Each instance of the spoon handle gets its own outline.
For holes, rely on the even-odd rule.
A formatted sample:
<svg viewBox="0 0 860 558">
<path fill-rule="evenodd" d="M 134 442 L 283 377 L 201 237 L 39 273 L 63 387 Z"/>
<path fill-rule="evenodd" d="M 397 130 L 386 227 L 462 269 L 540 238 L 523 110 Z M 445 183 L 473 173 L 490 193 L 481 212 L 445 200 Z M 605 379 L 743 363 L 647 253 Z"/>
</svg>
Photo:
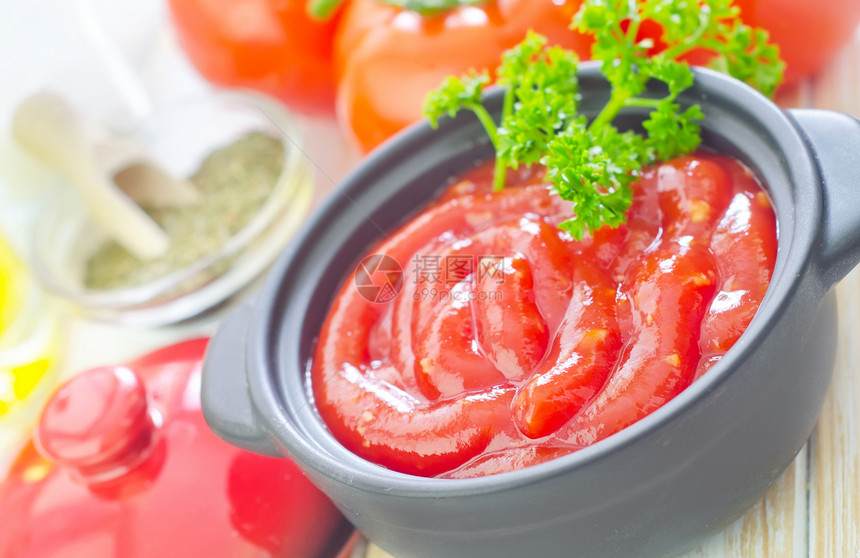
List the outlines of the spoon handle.
<svg viewBox="0 0 860 558">
<path fill-rule="evenodd" d="M 146 213 L 99 171 L 93 159 L 92 151 L 71 108 L 61 98 L 49 93 L 38 93 L 24 101 L 17 109 L 13 119 L 12 130 L 14 136 L 25 149 L 41 161 L 54 169 L 73 186 L 94 220 L 104 232 L 141 260 L 149 260 L 164 254 L 169 246 L 169 238 Z"/>
</svg>

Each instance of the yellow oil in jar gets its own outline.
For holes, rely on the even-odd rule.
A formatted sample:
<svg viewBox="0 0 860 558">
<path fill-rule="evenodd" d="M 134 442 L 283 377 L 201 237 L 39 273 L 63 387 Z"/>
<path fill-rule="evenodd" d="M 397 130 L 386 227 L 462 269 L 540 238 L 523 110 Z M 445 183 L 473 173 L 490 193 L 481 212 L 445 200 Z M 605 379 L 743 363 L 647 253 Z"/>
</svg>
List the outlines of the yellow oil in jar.
<svg viewBox="0 0 860 558">
<path fill-rule="evenodd" d="M 0 421 L 26 402 L 58 367 L 59 353 L 58 331 L 55 318 L 45 306 L 44 299 L 24 266 L 7 241 L 0 236 Z"/>
</svg>

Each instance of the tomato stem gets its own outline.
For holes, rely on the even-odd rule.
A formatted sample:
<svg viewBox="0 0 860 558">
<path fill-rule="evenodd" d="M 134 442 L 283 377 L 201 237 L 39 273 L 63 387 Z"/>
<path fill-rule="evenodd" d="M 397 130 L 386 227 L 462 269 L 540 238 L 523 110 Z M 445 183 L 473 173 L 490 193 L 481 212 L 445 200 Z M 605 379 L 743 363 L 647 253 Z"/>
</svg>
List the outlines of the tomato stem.
<svg viewBox="0 0 860 558">
<path fill-rule="evenodd" d="M 316 19 L 323 20 L 330 18 L 345 0 L 309 0 L 307 7 L 307 11 L 309 15 Z"/>
<path fill-rule="evenodd" d="M 377 2 L 415 12 L 421 15 L 429 16 L 461 6 L 481 4 L 489 0 L 376 0 Z M 308 0 L 307 11 L 313 18 L 323 20 L 330 18 L 345 0 Z"/>
<path fill-rule="evenodd" d="M 488 0 L 376 0 L 379 2 L 393 6 L 416 12 L 422 15 L 432 15 L 461 6 L 466 6 L 484 3 Z"/>
</svg>

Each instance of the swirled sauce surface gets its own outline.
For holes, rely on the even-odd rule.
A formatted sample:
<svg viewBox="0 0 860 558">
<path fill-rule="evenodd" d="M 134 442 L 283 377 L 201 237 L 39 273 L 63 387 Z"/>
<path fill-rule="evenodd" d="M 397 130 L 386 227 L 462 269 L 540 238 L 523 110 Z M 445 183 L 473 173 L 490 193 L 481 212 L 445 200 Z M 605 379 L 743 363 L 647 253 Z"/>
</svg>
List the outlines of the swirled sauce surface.
<svg viewBox="0 0 860 558">
<path fill-rule="evenodd" d="M 568 454 L 619 431 L 664 405 L 720 360 L 745 330 L 763 299 L 776 260 L 777 238 L 775 218 L 769 199 L 749 171 L 730 157 L 700 152 L 645 169 L 633 187 L 634 199 L 625 224 L 615 230 L 605 227 L 577 242 L 556 226 L 570 216 L 570 205 L 554 196 L 536 171 L 517 172 L 503 192 L 490 192 L 491 168 L 485 164 L 464 176 L 431 205 L 373 250 L 340 289 L 321 332 L 309 370 L 315 402 L 328 428 L 345 447 L 364 458 L 394 470 L 422 476 L 471 477 L 514 470 Z"/>
</svg>

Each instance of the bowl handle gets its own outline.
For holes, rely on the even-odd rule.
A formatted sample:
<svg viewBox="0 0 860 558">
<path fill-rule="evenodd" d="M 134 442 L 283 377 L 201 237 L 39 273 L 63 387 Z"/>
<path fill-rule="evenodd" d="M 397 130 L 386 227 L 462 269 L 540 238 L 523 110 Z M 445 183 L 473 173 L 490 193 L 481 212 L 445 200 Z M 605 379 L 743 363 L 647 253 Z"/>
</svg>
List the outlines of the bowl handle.
<svg viewBox="0 0 860 558">
<path fill-rule="evenodd" d="M 788 111 L 797 123 L 814 152 L 819 170 L 824 201 L 824 216 L 819 261 L 822 278 L 829 287 L 840 280 L 860 262 L 860 203 L 858 185 L 858 160 L 860 156 L 860 121 L 852 116 L 834 111 L 807 109 L 797 109 Z"/>
<path fill-rule="evenodd" d="M 251 303 L 244 303 L 233 311 L 220 326 L 209 345 L 204 362 L 201 392 L 202 411 L 208 425 L 219 437 L 236 446 L 255 453 L 275 457 L 283 457 L 283 452 L 279 451 L 264 428 L 253 406 L 248 384 L 245 360 L 245 344 L 252 311 Z"/>
</svg>

